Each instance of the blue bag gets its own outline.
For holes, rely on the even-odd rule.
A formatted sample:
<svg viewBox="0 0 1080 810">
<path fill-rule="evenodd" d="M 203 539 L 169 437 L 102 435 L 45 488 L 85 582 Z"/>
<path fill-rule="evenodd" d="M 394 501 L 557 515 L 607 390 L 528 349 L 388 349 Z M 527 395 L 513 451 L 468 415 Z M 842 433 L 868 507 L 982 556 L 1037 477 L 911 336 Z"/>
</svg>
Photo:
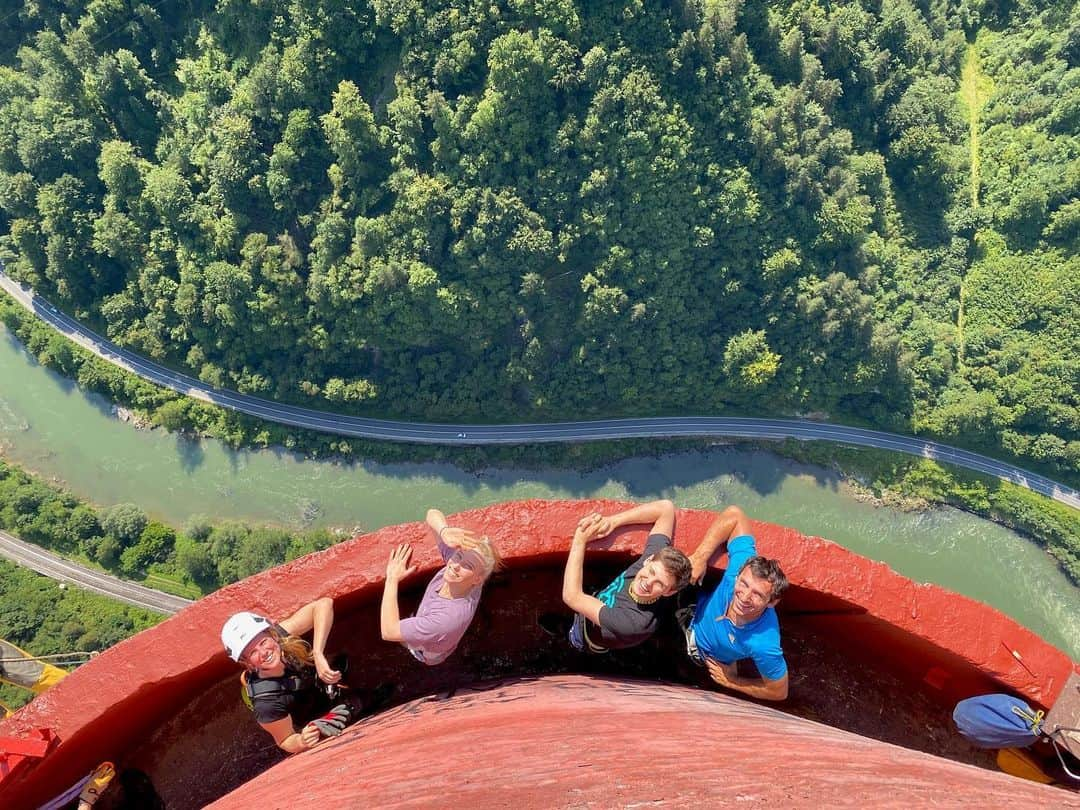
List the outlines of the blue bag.
<svg viewBox="0 0 1080 810">
<path fill-rule="evenodd" d="M 960 701 L 954 709 L 953 718 L 961 734 L 976 746 L 987 748 L 1004 748 L 1025 747 L 1035 742 L 1042 733 L 1040 727 L 1044 712 L 1034 710 L 1024 701 L 1006 694 L 989 694 Z"/>
</svg>

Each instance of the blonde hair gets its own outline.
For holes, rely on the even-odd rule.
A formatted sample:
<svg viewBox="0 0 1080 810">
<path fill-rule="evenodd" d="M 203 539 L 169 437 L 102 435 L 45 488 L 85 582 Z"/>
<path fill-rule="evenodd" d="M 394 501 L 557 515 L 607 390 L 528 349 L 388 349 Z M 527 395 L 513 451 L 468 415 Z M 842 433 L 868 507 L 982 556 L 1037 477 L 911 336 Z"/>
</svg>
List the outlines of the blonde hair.
<svg viewBox="0 0 1080 810">
<path fill-rule="evenodd" d="M 477 551 L 484 560 L 486 573 L 485 578 L 490 576 L 503 568 L 503 562 L 500 554 L 492 541 L 486 535 L 481 538 L 480 547 Z"/>
<path fill-rule="evenodd" d="M 294 668 L 314 667 L 314 660 L 311 645 L 300 637 L 293 635 L 284 635 L 275 628 L 271 628 L 267 631 L 280 644 L 283 660 Z"/>
<path fill-rule="evenodd" d="M 463 551 L 468 551 L 477 555 L 483 563 L 485 580 L 504 566 L 500 555 L 493 542 L 485 535 L 475 540 L 467 539 L 463 541 L 459 547 Z"/>
</svg>

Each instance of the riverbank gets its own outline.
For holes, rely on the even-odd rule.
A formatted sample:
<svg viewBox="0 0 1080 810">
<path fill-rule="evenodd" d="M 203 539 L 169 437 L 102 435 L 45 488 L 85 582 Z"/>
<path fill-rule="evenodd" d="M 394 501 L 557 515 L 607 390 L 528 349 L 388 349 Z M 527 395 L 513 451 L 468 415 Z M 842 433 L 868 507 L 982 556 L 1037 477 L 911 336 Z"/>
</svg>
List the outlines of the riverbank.
<svg viewBox="0 0 1080 810">
<path fill-rule="evenodd" d="M 778 454 L 807 463 L 826 466 L 851 479 L 876 502 L 895 508 L 920 509 L 936 505 L 946 505 L 958 508 L 1008 527 L 1039 543 L 1056 560 L 1073 583 L 1080 586 L 1080 512 L 1013 484 L 925 459 L 920 459 L 877 450 L 816 443 L 785 441 L 771 446 Z"/>
<path fill-rule="evenodd" d="M 351 537 L 353 533 L 314 529 L 292 531 L 279 527 L 251 525 L 227 519 L 208 520 L 195 518 L 178 527 L 155 519 L 135 503 L 121 503 L 105 508 L 88 502 L 55 483 L 46 481 L 0 458 L 0 527 L 27 541 L 84 565 L 188 599 L 195 599 L 218 588 Z"/>
<path fill-rule="evenodd" d="M 261 449 L 280 448 L 313 459 L 335 459 L 343 462 L 372 461 L 385 464 L 439 462 L 450 463 L 465 470 L 479 470 L 493 465 L 560 466 L 588 469 L 617 460 L 672 449 L 703 446 L 700 440 L 672 440 L 660 442 L 649 439 L 520 445 L 450 446 L 369 440 L 351 437 L 340 437 L 271 422 L 197 400 L 153 384 L 102 359 L 56 332 L 24 309 L 5 292 L 0 289 L 0 322 L 42 365 L 77 383 L 82 389 L 103 395 L 115 406 L 124 409 L 141 428 L 161 428 L 180 435 L 216 439 L 235 449 Z"/>
<path fill-rule="evenodd" d="M 470 473 L 491 468 L 566 469 L 588 471 L 629 458 L 659 455 L 716 444 L 699 440 L 634 440 L 510 446 L 450 447 L 343 439 L 273 424 L 197 401 L 151 384 L 80 348 L 37 320 L 5 294 L 0 294 L 0 317 L 16 337 L 46 366 L 134 412 L 142 422 L 181 434 L 218 439 L 231 448 L 281 448 L 314 459 L 334 459 L 344 463 L 360 461 L 385 464 L 408 463 L 447 463 Z M 755 444 L 772 448 L 787 457 L 832 467 L 868 488 L 871 495 L 886 503 L 908 508 L 921 502 L 952 505 L 1020 531 L 1050 551 L 1074 584 L 1080 583 L 1080 513 L 1044 497 L 993 478 L 891 452 L 854 449 L 831 444 L 790 442 Z"/>
<path fill-rule="evenodd" d="M 470 471 L 448 463 L 381 463 L 313 460 L 282 450 L 235 450 L 218 441 L 196 440 L 158 430 L 136 430 L 114 417 L 110 403 L 37 364 L 15 340 L 0 340 L 0 376 L 9 382 L 0 391 L 0 438 L 11 460 L 52 480 L 61 480 L 80 498 L 106 507 L 135 502 L 154 520 L 200 534 L 211 516 L 293 532 L 338 527 L 361 533 L 420 519 L 428 505 L 453 513 L 502 502 L 534 498 L 639 501 L 665 496 L 688 508 L 712 509 L 737 502 L 756 518 L 829 539 L 918 581 L 933 582 L 995 606 L 1061 646 L 1080 636 L 1080 593 L 1037 545 L 997 525 L 951 509 L 904 512 L 860 502 L 843 476 L 826 468 L 785 459 L 764 450 L 728 445 L 645 454 L 605 465 L 568 467 L 493 465 Z M 236 531 L 223 536 L 216 554 L 228 543 L 241 542 Z M 289 545 L 276 534 L 267 538 L 268 545 Z M 1017 580 L 1015 570 L 1028 572 Z"/>
<path fill-rule="evenodd" d="M 1000 477 L 1080 509 L 1080 492 L 1045 475 L 993 457 L 993 449 L 978 447 L 979 453 L 923 437 L 877 430 L 878 426 L 859 417 L 830 423 L 828 414 L 790 418 L 791 414 L 758 408 L 753 414 L 723 407 L 724 416 L 663 415 L 643 416 L 634 409 L 603 414 L 588 412 L 594 418 L 576 421 L 563 412 L 539 413 L 524 411 L 514 414 L 520 421 L 512 424 L 473 422 L 445 423 L 402 421 L 384 412 L 337 412 L 311 408 L 309 402 L 293 404 L 287 392 L 281 400 L 263 398 L 240 390 L 223 389 L 185 374 L 183 368 L 162 365 L 117 345 L 28 292 L 0 273 L 1 285 L 18 304 L 35 315 L 33 326 L 48 326 L 114 368 L 183 396 L 176 402 L 165 403 L 150 415 L 159 423 L 169 428 L 171 404 L 182 410 L 191 402 L 206 403 L 253 417 L 256 424 L 297 427 L 280 445 L 318 458 L 298 437 L 326 438 L 322 434 L 350 438 L 331 444 L 330 449 L 347 458 L 355 452 L 351 442 L 362 441 L 382 450 L 390 443 L 424 448 L 435 446 L 453 448 L 509 446 L 515 461 L 530 463 L 539 449 L 605 441 L 621 445 L 632 440 L 704 439 L 833 441 L 855 446 L 868 446 L 945 460 L 955 465 Z M 256 443 L 225 438 L 234 446 L 274 446 L 263 435 Z M 113 398 L 129 392 L 131 386 L 112 387 Z M 56 351 L 42 352 L 42 362 L 53 361 Z M 193 430 L 193 435 L 222 436 L 218 432 Z M 410 452 L 410 460 L 429 456 Z M 363 457 L 382 459 L 376 453 Z M 34 331 L 24 320 L 27 333 Z"/>
</svg>

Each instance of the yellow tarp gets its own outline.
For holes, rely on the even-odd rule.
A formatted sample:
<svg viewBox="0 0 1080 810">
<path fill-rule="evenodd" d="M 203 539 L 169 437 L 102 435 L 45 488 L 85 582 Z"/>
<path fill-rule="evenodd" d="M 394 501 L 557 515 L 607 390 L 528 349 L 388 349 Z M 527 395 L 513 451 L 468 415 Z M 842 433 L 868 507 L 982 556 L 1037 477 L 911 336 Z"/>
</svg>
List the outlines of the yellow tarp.
<svg viewBox="0 0 1080 810">
<path fill-rule="evenodd" d="M 40 693 L 48 689 L 68 674 L 65 670 L 33 658 L 29 654 L 7 641 L 0 640 L 0 664 L 0 681 Z"/>
</svg>

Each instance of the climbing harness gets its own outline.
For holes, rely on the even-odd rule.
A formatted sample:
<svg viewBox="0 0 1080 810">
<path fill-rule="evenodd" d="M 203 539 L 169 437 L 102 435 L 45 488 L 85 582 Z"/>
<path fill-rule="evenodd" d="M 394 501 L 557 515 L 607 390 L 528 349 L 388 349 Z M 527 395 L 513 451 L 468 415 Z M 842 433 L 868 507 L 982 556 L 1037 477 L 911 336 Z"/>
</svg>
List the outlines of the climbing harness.
<svg viewBox="0 0 1080 810">
<path fill-rule="evenodd" d="M 243 671 L 240 677 L 242 688 L 242 699 L 249 709 L 254 710 L 254 703 L 257 697 L 269 697 L 300 692 L 313 686 L 316 680 L 314 676 L 290 675 L 267 678 L 259 678 L 252 683 L 248 677 L 248 671 Z"/>
</svg>

